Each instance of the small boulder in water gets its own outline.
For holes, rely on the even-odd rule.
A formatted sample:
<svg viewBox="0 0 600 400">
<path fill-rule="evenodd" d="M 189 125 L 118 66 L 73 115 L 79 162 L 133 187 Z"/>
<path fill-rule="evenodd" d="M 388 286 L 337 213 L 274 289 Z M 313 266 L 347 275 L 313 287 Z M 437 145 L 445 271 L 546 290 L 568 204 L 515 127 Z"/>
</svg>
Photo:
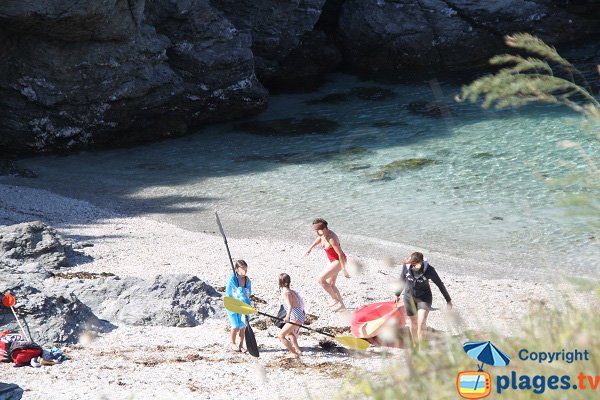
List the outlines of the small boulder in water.
<svg viewBox="0 0 600 400">
<path fill-rule="evenodd" d="M 450 111 L 446 105 L 438 102 L 420 101 L 414 101 L 409 103 L 407 107 L 410 112 L 417 115 L 432 117 L 441 117 L 447 115 L 449 115 Z"/>
</svg>

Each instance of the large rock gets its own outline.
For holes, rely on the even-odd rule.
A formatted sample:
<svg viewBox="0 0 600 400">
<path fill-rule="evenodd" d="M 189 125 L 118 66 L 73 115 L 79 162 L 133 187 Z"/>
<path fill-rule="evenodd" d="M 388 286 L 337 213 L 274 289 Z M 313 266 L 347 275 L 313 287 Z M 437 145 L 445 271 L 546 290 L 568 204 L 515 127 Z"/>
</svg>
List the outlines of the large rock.
<svg viewBox="0 0 600 400">
<path fill-rule="evenodd" d="M 149 325 L 187 327 L 201 325 L 205 319 L 216 314 L 222 316 L 223 310 L 219 301 L 221 296 L 214 288 L 193 275 L 159 275 L 152 281 L 129 277 L 120 279 L 113 277 L 83 281 L 77 280 L 62 283 L 67 291 L 74 293 L 93 310 L 95 314 L 104 319 L 117 323 L 121 323 L 129 325 Z"/>
<path fill-rule="evenodd" d="M 342 5 L 339 22 L 339 36 L 345 54 L 357 70 L 378 77 L 404 78 L 415 72 L 446 73 L 453 70 L 460 71 L 484 65 L 490 56 L 503 50 L 503 36 L 517 32 L 531 32 L 554 45 L 584 38 L 600 33 L 600 14 L 585 14 L 579 8 L 577 13 L 571 12 L 569 7 L 560 7 L 552 2 L 543 0 L 530 1 L 518 0 L 476 2 L 465 0 L 422 0 L 417 2 L 406 0 L 348 0 Z"/>
<path fill-rule="evenodd" d="M 306 32 L 312 31 L 320 16 L 325 0 L 211 0 L 212 4 L 225 13 L 239 31 L 250 33 L 252 40 L 252 48 L 255 58 L 257 75 L 262 82 L 267 82 L 280 76 L 280 64 L 300 43 L 303 36 Z M 302 69 L 302 63 L 297 66 Z"/>
<path fill-rule="evenodd" d="M 110 331 L 119 325 L 195 326 L 203 323 L 207 317 L 224 314 L 220 300 L 221 296 L 214 288 L 192 275 L 163 275 L 151 280 L 129 277 L 122 279 L 111 274 L 94 274 L 69 271 L 70 265 L 80 260 L 81 256 L 72 250 L 76 243 L 72 244 L 65 241 L 51 228 L 40 222 L 31 222 L 0 228 L 0 272 L 2 277 L 0 293 L 11 292 L 17 298 L 16 310 L 25 328 L 33 340 L 43 345 L 55 343 L 77 343 L 83 334 L 92 335 Z M 10 309 L 0 306 L 0 330 L 20 330 L 19 326 Z"/>
<path fill-rule="evenodd" d="M 3 28 L 16 32 L 23 32 L 63 40 L 79 41 L 86 40 L 126 40 L 140 23 L 142 18 L 145 0 L 3 0 L 0 5 L 0 22 Z"/>
<path fill-rule="evenodd" d="M 332 38 L 324 32 L 319 30 L 304 33 L 298 46 L 290 52 L 268 76 L 263 77 L 264 84 L 273 92 L 279 92 L 300 91 L 304 92 L 314 90 L 324 82 L 326 74 L 334 71 L 342 63 L 342 56 L 340 50 L 336 47 Z"/>
<path fill-rule="evenodd" d="M 32 264 L 36 266 L 33 269 L 27 268 L 36 274 L 41 274 L 48 270 L 58 269 L 68 265 L 68 257 L 74 253 L 71 245 L 60 238 L 56 231 L 52 228 L 39 221 L 32 222 L 0 227 L 0 265 L 10 266 L 14 269 L 23 265 L 27 265 Z"/>
<path fill-rule="evenodd" d="M 0 2 L 0 40 L 4 45 L 0 53 L 0 153 L 8 154 L 107 146 L 141 142 L 188 132 L 193 127 L 205 123 L 244 116 L 257 112 L 265 107 L 267 94 L 255 77 L 249 37 L 237 33 L 233 26 L 204 0 L 150 2 L 144 18 L 145 2 L 141 0 Z"/>
</svg>

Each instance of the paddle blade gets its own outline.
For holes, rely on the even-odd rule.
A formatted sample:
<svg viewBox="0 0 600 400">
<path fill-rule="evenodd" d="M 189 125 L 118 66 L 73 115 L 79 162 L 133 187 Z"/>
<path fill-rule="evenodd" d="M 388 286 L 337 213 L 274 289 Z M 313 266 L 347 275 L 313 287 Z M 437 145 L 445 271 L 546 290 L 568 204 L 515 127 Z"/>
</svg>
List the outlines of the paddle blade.
<svg viewBox="0 0 600 400">
<path fill-rule="evenodd" d="M 366 338 L 370 338 L 376 336 L 384 325 L 390 318 L 389 314 L 376 319 L 365 323 L 359 328 L 361 336 Z"/>
<path fill-rule="evenodd" d="M 4 295 L 2 299 L 2 304 L 6 307 L 12 307 L 16 304 L 16 300 L 14 296 L 12 294 L 8 293 Z"/>
<path fill-rule="evenodd" d="M 363 339 L 350 336 L 335 336 L 335 340 L 344 346 L 359 350 L 366 350 L 370 346 L 369 342 Z"/>
<path fill-rule="evenodd" d="M 224 305 L 226 309 L 232 312 L 245 315 L 257 313 L 257 310 L 245 303 L 232 297 L 226 296 L 224 299 Z"/>
<path fill-rule="evenodd" d="M 245 337 L 246 347 L 248 351 L 249 354 L 255 357 L 259 357 L 259 352 L 254 333 L 252 329 L 248 320 L 247 319 L 247 324 L 245 330 Z"/>
</svg>

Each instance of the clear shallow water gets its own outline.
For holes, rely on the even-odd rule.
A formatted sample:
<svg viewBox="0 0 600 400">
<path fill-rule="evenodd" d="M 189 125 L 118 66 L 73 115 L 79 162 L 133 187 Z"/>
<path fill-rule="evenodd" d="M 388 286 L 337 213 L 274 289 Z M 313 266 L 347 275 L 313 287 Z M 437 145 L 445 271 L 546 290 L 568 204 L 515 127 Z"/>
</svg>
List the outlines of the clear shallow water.
<svg viewBox="0 0 600 400">
<path fill-rule="evenodd" d="M 317 216 L 325 217 L 337 232 L 353 236 L 357 242 L 363 235 L 459 255 L 469 255 L 514 265 L 525 262 L 548 268 L 575 258 L 587 273 L 596 270 L 600 257 L 597 231 L 584 219 L 566 216 L 566 210 L 557 201 L 582 190 L 577 184 L 557 185 L 552 182 L 568 173 L 585 173 L 585 164 L 575 149 L 562 149 L 556 144 L 563 140 L 575 140 L 598 161 L 600 150 L 593 136 L 582 129 L 580 116 L 554 107 L 538 106 L 516 111 L 494 112 L 451 101 L 460 88 L 439 83 L 389 86 L 360 81 L 341 74 L 314 94 L 272 96 L 270 108 L 257 118 L 263 120 L 293 117 L 325 117 L 339 122 L 339 130 L 326 134 L 263 136 L 237 132 L 231 123 L 204 129 L 200 134 L 135 148 L 96 152 L 86 152 L 66 157 L 50 156 L 26 160 L 21 163 L 39 173 L 40 179 L 10 181 L 45 188 L 128 213 L 150 215 L 193 230 L 214 231 L 213 209 L 219 209 L 232 235 L 282 236 L 302 240 L 311 238 L 310 221 Z M 341 104 L 308 105 L 304 102 L 329 94 L 345 92 L 356 86 L 377 86 L 393 90 L 397 96 L 389 100 L 371 101 L 354 98 Z M 413 100 L 447 100 L 452 114 L 441 119 L 414 115 L 408 111 L 406 105 Z M 381 180 L 382 168 L 391 162 L 421 158 L 422 166 L 390 172 Z"/>
</svg>

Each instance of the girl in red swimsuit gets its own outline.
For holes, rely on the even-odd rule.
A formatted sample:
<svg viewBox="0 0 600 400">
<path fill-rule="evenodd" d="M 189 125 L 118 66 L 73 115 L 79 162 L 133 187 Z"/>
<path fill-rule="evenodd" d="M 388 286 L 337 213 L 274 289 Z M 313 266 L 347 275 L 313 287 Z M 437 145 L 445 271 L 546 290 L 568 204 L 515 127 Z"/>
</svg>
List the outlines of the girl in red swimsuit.
<svg viewBox="0 0 600 400">
<path fill-rule="evenodd" d="M 318 278 L 318 282 L 331 297 L 334 301 L 327 305 L 335 311 L 339 311 L 345 309 L 342 297 L 336 285 L 337 276 L 341 270 L 346 278 L 350 277 L 346 269 L 346 256 L 342 250 L 338 237 L 333 231 L 329 230 L 327 222 L 323 219 L 319 218 L 313 221 L 313 230 L 317 233 L 318 237 L 306 252 L 305 256 L 309 254 L 313 248 L 319 245 L 324 249 L 329 261 L 329 265 L 325 269 Z"/>
</svg>

